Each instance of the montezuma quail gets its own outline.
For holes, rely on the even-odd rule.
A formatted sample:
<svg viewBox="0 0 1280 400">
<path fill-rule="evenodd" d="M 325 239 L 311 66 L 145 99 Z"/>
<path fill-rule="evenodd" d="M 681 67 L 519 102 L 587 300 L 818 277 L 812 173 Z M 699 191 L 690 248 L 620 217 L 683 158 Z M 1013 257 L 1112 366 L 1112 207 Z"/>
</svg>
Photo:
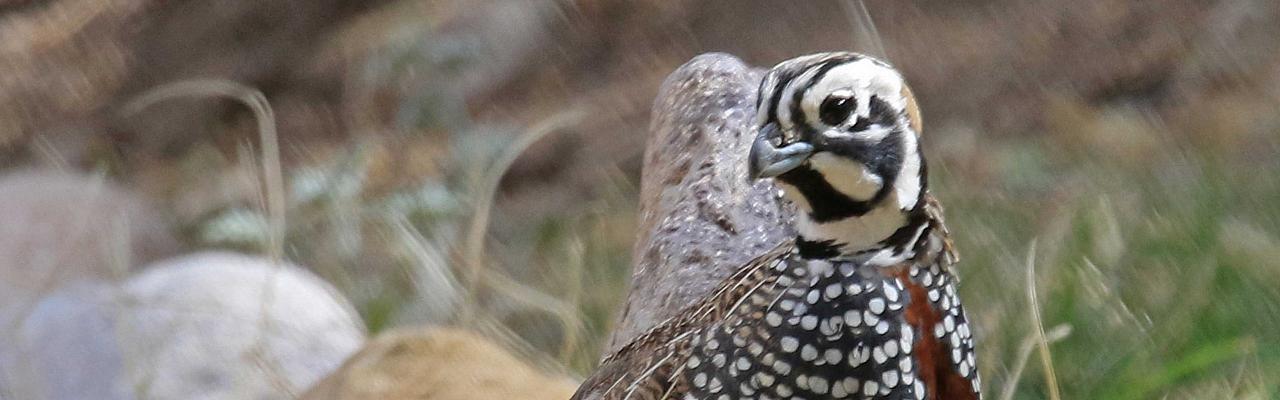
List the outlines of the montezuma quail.
<svg viewBox="0 0 1280 400">
<path fill-rule="evenodd" d="M 582 385 L 574 399 L 980 399 L 972 333 L 957 295 L 952 269 L 956 261 L 938 203 L 927 191 L 926 166 L 918 145 L 921 124 L 915 100 L 900 74 L 884 62 L 856 53 L 825 53 L 796 58 L 777 65 L 764 76 L 757 102 L 758 135 L 749 155 L 751 175 L 756 178 L 774 178 L 786 198 L 798 206 L 796 238 L 742 266 L 709 297 L 639 337 L 603 361 L 599 370 Z"/>
</svg>

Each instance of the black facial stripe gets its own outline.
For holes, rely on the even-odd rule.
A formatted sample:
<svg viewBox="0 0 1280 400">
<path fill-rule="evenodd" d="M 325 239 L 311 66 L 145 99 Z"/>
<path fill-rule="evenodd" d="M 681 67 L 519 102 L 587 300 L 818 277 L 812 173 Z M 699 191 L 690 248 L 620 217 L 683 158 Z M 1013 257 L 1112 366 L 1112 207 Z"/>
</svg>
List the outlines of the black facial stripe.
<svg viewBox="0 0 1280 400">
<path fill-rule="evenodd" d="M 895 253 L 902 253 L 916 235 L 916 231 L 929 224 L 929 217 L 924 211 L 924 207 L 917 206 L 909 214 L 907 223 L 897 229 L 890 236 L 879 242 L 882 248 L 892 247 Z M 920 234 L 920 237 L 925 237 L 925 233 Z"/>
<path fill-rule="evenodd" d="M 840 245 L 836 244 L 834 240 L 811 241 L 803 237 L 798 237 L 796 241 L 796 246 L 801 257 L 807 259 L 826 259 L 835 257 L 840 254 Z"/>
<path fill-rule="evenodd" d="M 778 73 L 779 75 L 773 89 L 769 103 L 768 113 L 766 123 L 778 123 L 777 110 L 786 87 L 802 70 L 785 70 Z"/>
<path fill-rule="evenodd" d="M 913 247 L 913 252 L 918 253 L 922 252 L 925 248 L 929 241 L 927 239 L 933 230 L 933 226 L 930 224 L 925 227 L 921 232 L 916 241 Z"/>
<path fill-rule="evenodd" d="M 797 77 L 812 68 L 825 68 L 818 74 L 825 74 L 826 70 L 845 63 L 861 60 L 863 56 L 852 53 L 839 53 L 827 58 L 814 60 L 808 65 L 800 65 L 789 68 L 775 69 L 777 75 L 768 105 L 766 123 L 773 122 L 780 122 L 777 117 L 777 110 L 786 88 Z M 811 80 L 805 88 L 796 92 L 801 93 L 808 90 L 815 81 Z M 762 82 L 762 88 L 770 82 L 767 76 Z M 757 98 L 757 109 L 763 104 L 763 99 Z M 793 109 L 793 116 L 797 114 Z M 799 102 L 793 102 L 793 106 Z M 798 124 L 795 126 L 804 126 Z"/>
<path fill-rule="evenodd" d="M 791 109 L 791 117 L 793 127 L 802 128 L 801 137 L 811 141 L 813 136 L 817 131 L 807 123 L 807 115 L 803 112 L 802 101 L 805 95 L 833 69 L 838 66 L 854 61 L 861 57 L 845 56 L 830 59 L 816 66 L 817 70 L 813 76 L 800 88 L 792 94 Z"/>
<path fill-rule="evenodd" d="M 889 126 L 895 123 L 898 116 L 892 110 L 888 103 L 877 96 L 872 95 L 870 99 L 869 108 L 869 119 L 871 123 L 883 126 Z"/>
<path fill-rule="evenodd" d="M 781 175 L 776 179 L 795 187 L 810 205 L 811 209 L 808 216 L 815 222 L 822 223 L 852 217 L 860 217 L 873 209 L 875 204 L 884 197 L 880 194 L 867 201 L 854 200 L 833 187 L 822 174 L 808 165 L 802 165 Z"/>
</svg>

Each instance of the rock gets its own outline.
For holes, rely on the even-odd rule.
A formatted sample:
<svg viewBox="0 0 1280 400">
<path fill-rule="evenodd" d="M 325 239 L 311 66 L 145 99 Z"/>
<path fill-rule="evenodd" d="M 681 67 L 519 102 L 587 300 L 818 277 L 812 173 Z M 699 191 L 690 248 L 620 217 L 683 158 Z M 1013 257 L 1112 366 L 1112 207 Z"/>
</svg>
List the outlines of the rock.
<svg viewBox="0 0 1280 400">
<path fill-rule="evenodd" d="M 288 265 L 278 266 L 264 259 L 229 253 L 209 252 L 161 262 L 122 284 L 77 285 L 43 299 L 8 342 L 16 345 L 0 350 L 0 392 L 24 399 L 289 399 L 333 370 L 364 342 L 364 328 L 353 309 L 331 286 L 299 267 Z"/>
<path fill-rule="evenodd" d="M 113 285 L 81 283 L 67 287 L 44 298 L 34 308 L 19 330 L 4 341 L 15 345 L 0 351 L 0 393 L 13 395 L 22 399 L 133 399 L 126 380 L 120 379 L 124 362 L 114 337 L 116 298 L 118 291 Z"/>
<path fill-rule="evenodd" d="M 369 399 L 402 400 L 561 400 L 570 398 L 577 385 L 565 378 L 546 375 L 495 344 L 466 331 L 440 328 L 389 332 L 374 339 L 333 374 L 302 396 L 302 400 L 346 400 Z"/>
<path fill-rule="evenodd" d="M 709 293 L 714 287 L 740 265 L 776 246 L 790 234 L 790 210 L 780 205 L 777 189 L 767 182 L 752 182 L 748 179 L 746 158 L 754 136 L 751 126 L 760 71 L 750 69 L 738 59 L 724 53 L 698 56 L 670 74 L 655 101 L 641 184 L 641 224 L 634 250 L 634 269 L 631 289 L 606 351 L 610 352 Z"/>
<path fill-rule="evenodd" d="M 0 325 L 0 332 L 22 317 L 39 297 L 69 283 L 91 280 L 112 280 L 145 263 L 177 253 L 180 247 L 165 218 L 153 205 L 101 178 L 53 171 L 29 170 L 0 176 Z"/>
</svg>

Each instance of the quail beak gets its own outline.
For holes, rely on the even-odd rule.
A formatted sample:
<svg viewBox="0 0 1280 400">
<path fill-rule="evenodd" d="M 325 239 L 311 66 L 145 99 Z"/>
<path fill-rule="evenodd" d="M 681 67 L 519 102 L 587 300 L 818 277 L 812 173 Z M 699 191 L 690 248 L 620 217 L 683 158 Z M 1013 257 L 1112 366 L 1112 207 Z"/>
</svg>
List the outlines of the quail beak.
<svg viewBox="0 0 1280 400">
<path fill-rule="evenodd" d="M 773 177 L 783 174 L 803 164 L 812 154 L 814 150 L 813 146 L 808 143 L 798 142 L 779 147 L 774 145 L 773 139 L 780 140 L 781 132 L 776 123 L 769 123 L 760 129 L 749 154 L 749 171 L 751 179 L 759 179 Z"/>
</svg>

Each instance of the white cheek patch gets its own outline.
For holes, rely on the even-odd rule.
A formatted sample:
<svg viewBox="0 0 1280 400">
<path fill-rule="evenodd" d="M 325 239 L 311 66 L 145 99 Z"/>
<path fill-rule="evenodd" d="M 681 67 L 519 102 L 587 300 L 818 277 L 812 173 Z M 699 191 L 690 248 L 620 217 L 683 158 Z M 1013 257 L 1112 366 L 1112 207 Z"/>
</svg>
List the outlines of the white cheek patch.
<svg viewBox="0 0 1280 400">
<path fill-rule="evenodd" d="M 918 201 L 921 188 L 921 164 L 922 160 L 919 151 L 917 138 L 910 132 L 904 132 L 902 136 L 904 153 L 902 168 L 894 184 L 894 189 L 900 204 L 900 209 L 905 210 L 913 209 Z"/>
<path fill-rule="evenodd" d="M 814 169 L 822 173 L 826 181 L 831 184 L 833 188 L 855 200 L 863 201 L 871 199 L 883 185 L 882 178 L 872 173 L 862 164 L 844 157 L 826 152 L 820 152 L 812 156 L 809 161 Z"/>
</svg>

